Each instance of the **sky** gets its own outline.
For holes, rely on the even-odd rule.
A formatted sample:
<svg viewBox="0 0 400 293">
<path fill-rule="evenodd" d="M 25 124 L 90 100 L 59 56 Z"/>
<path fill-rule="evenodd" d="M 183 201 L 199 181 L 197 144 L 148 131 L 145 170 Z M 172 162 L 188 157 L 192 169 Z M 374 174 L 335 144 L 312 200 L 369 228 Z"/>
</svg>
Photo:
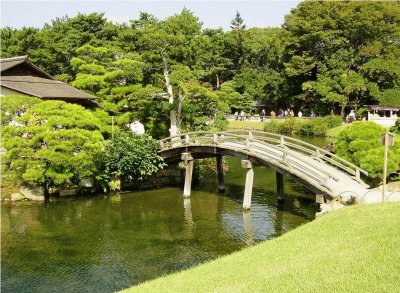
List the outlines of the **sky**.
<svg viewBox="0 0 400 293">
<path fill-rule="evenodd" d="M 203 23 L 203 28 L 217 28 L 221 27 L 225 30 L 229 30 L 230 23 L 237 11 L 239 11 L 247 27 L 278 27 L 283 23 L 285 15 L 289 14 L 291 9 L 296 7 L 300 1 L 274 1 L 270 0 L 258 1 L 234 1 L 222 0 L 208 1 L 204 0 L 190 1 L 103 1 L 99 0 L 95 1 L 35 1 L 31 0 L 19 1 L 7 1 L 1 0 L 1 27 L 8 27 L 20 28 L 26 26 L 31 26 L 40 28 L 46 23 L 50 23 L 53 19 L 67 15 L 72 18 L 79 13 L 104 12 L 107 19 L 117 22 L 125 22 L 139 17 L 139 12 L 147 12 L 152 14 L 162 21 L 167 17 L 178 13 L 185 7 L 192 11 Z"/>
</svg>

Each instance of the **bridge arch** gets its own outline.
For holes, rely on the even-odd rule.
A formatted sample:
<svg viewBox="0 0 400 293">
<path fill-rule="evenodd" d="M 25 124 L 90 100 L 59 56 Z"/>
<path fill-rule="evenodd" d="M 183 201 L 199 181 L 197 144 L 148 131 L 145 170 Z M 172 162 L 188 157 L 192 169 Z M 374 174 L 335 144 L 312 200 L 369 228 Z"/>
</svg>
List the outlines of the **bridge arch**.
<svg viewBox="0 0 400 293">
<path fill-rule="evenodd" d="M 198 159 L 214 157 L 231 156 L 246 160 L 256 165 L 267 166 L 297 181 L 315 193 L 333 199 L 351 189 L 355 196 L 364 192 L 368 186 L 361 180 L 361 174 L 369 175 L 366 171 L 328 151 L 297 139 L 272 133 L 253 131 L 228 131 L 226 132 L 191 132 L 160 140 L 161 149 L 160 153 L 167 163 L 182 160 L 182 154 L 189 154 L 193 160 Z"/>
</svg>

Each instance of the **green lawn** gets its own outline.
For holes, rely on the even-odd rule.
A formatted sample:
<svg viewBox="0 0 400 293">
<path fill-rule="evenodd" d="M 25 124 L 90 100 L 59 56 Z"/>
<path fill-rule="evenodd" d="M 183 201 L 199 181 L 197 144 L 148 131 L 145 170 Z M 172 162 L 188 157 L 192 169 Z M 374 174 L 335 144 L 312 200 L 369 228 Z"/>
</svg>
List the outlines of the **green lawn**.
<svg viewBox="0 0 400 293">
<path fill-rule="evenodd" d="M 400 292 L 400 203 L 386 203 L 384 204 L 358 205 L 336 211 L 296 229 L 280 237 L 191 269 L 154 280 L 129 289 L 125 292 Z"/>
<path fill-rule="evenodd" d="M 228 129 L 235 129 L 252 130 L 256 130 L 263 131 L 264 129 L 264 123 L 260 121 L 229 121 Z"/>
<path fill-rule="evenodd" d="M 340 131 L 344 129 L 350 125 L 352 124 L 343 124 L 341 125 L 327 130 L 326 136 L 329 137 L 336 138 L 336 137 Z"/>
</svg>

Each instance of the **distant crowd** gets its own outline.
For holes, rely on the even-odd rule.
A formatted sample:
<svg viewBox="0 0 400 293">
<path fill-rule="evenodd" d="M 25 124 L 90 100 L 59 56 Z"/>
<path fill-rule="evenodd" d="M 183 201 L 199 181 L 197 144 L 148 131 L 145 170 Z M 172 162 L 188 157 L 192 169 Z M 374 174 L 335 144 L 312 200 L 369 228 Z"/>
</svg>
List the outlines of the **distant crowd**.
<svg viewBox="0 0 400 293">
<path fill-rule="evenodd" d="M 272 110 L 269 117 L 274 118 L 286 118 L 295 117 L 295 114 L 293 110 L 289 109 L 283 110 L 281 107 L 278 111 L 278 116 L 275 111 Z M 235 111 L 234 115 L 234 119 L 237 121 L 243 121 L 247 119 L 251 116 L 253 116 L 253 113 L 246 114 L 243 110 L 239 112 Z M 262 109 L 259 116 L 261 121 L 264 121 L 267 116 L 266 113 L 265 109 Z M 303 114 L 301 110 L 299 110 L 297 114 L 297 117 L 302 118 Z M 312 110 L 310 116 L 311 117 L 316 117 L 316 114 Z"/>
</svg>

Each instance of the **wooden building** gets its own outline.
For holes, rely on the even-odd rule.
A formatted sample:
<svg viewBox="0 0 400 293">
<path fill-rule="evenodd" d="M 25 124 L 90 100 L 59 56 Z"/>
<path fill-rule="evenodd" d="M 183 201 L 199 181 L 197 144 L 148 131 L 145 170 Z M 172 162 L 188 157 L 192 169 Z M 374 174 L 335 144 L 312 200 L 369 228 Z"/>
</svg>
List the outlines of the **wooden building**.
<svg viewBox="0 0 400 293">
<path fill-rule="evenodd" d="M 0 59 L 1 73 L 1 93 L 0 91 L 1 96 L 16 95 L 23 95 L 37 97 L 46 100 L 62 100 L 67 102 L 76 103 L 84 106 L 91 107 L 96 105 L 96 97 L 83 91 L 77 89 L 65 83 L 58 81 L 40 68 L 29 61 L 27 56 L 21 56 L 17 57 Z"/>
<path fill-rule="evenodd" d="M 400 106 L 377 105 L 369 105 L 367 106 L 368 110 L 368 121 L 372 121 L 380 125 L 387 127 L 394 126 L 396 122 L 400 117 Z"/>
</svg>

